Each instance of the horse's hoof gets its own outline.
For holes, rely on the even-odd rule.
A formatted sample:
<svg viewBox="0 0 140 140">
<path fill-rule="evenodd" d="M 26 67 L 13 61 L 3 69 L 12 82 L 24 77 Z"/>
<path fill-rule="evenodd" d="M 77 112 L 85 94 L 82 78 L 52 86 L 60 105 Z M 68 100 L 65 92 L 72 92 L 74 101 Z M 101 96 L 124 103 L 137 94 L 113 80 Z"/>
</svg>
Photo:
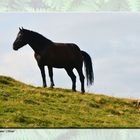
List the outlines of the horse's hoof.
<svg viewBox="0 0 140 140">
<path fill-rule="evenodd" d="M 77 92 L 74 88 L 74 90 L 72 89 L 73 92 Z"/>
<path fill-rule="evenodd" d="M 85 92 L 85 90 L 82 90 L 81 93 L 84 94 Z"/>
</svg>

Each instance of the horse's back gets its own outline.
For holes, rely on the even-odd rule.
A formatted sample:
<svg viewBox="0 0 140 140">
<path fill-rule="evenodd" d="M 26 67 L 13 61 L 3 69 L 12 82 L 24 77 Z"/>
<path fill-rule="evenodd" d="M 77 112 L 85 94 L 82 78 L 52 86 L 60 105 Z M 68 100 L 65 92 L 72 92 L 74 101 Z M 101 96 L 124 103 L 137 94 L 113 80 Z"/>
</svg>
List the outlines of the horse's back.
<svg viewBox="0 0 140 140">
<path fill-rule="evenodd" d="M 73 55 L 77 56 L 77 55 L 81 54 L 80 49 L 76 44 L 72 43 L 55 43 L 54 49 L 58 52 L 61 53 L 66 53 L 68 55 Z"/>
</svg>

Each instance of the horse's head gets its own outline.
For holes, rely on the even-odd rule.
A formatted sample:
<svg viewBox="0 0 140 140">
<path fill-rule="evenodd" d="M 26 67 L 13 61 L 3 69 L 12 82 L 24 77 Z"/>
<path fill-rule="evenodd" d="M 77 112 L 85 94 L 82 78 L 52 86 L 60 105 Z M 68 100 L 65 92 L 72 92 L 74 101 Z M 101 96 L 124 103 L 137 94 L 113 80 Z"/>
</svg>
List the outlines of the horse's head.
<svg viewBox="0 0 140 140">
<path fill-rule="evenodd" d="M 28 44 L 28 35 L 27 31 L 29 30 L 23 29 L 23 27 L 18 29 L 20 30 L 19 31 L 17 35 L 16 39 L 13 44 L 13 49 L 16 50 L 17 50 L 27 44 Z"/>
</svg>

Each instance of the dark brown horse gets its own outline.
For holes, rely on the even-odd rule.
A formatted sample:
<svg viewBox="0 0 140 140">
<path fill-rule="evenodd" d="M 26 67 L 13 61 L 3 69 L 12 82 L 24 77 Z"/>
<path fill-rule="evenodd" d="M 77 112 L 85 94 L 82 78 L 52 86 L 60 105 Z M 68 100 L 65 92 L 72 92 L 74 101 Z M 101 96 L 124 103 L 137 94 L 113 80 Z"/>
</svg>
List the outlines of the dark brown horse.
<svg viewBox="0 0 140 140">
<path fill-rule="evenodd" d="M 32 49 L 33 49 L 35 53 L 34 55 L 41 72 L 42 77 L 43 81 L 43 87 L 47 87 L 45 73 L 45 66 L 48 66 L 49 75 L 52 88 L 54 86 L 53 75 L 53 67 L 58 68 L 64 68 L 70 77 L 72 81 L 72 90 L 75 91 L 76 91 L 76 77 L 73 72 L 74 67 L 77 71 L 79 75 L 81 83 L 81 92 L 85 93 L 84 82 L 84 77 L 82 69 L 83 65 L 83 61 L 85 65 L 86 76 L 87 78 L 87 85 L 92 84 L 94 80 L 92 64 L 90 56 L 85 52 L 80 50 L 78 46 L 76 44 L 70 43 L 56 43 L 46 38 L 40 34 L 36 32 L 21 28 L 19 28 L 19 32 L 17 35 L 17 37 L 13 44 L 13 49 L 16 50 L 17 50 L 27 44 L 29 44 Z"/>
</svg>

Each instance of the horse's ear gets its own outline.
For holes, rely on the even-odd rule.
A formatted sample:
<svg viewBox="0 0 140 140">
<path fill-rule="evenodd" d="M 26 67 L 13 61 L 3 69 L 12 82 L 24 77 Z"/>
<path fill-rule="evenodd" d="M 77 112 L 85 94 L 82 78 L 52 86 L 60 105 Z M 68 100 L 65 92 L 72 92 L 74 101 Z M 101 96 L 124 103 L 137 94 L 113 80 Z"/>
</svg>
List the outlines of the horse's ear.
<svg viewBox="0 0 140 140">
<path fill-rule="evenodd" d="M 19 26 L 19 30 L 21 31 L 22 30 Z"/>
<path fill-rule="evenodd" d="M 22 31 L 24 29 L 22 26 Z"/>
</svg>

